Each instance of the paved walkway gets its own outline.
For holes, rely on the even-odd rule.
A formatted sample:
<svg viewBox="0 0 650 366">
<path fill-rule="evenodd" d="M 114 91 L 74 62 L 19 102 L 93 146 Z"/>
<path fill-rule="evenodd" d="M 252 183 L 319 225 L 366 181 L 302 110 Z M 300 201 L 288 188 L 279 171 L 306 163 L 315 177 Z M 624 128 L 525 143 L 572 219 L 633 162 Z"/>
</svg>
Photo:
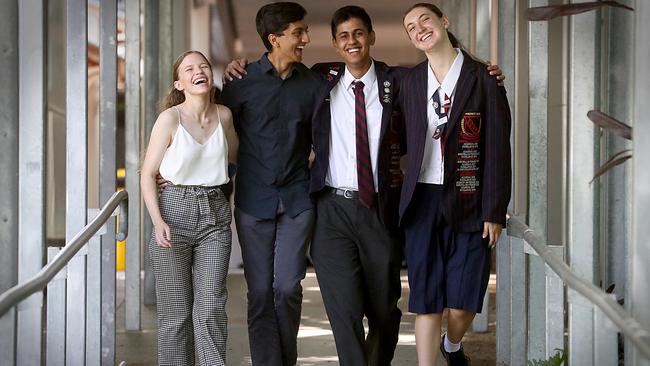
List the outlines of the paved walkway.
<svg viewBox="0 0 650 366">
<path fill-rule="evenodd" d="M 323 306 L 319 289 L 314 272 L 310 269 L 303 283 L 304 294 L 301 326 L 299 331 L 298 340 L 299 353 L 298 364 L 303 366 L 330 365 L 338 365 L 334 341 Z M 123 296 L 118 295 L 117 323 L 118 331 L 116 336 L 117 350 L 116 361 L 126 361 L 128 366 L 145 366 L 156 365 L 157 359 L 156 355 L 157 339 L 155 306 L 144 306 L 143 311 L 142 324 L 143 330 L 139 332 L 128 332 L 124 330 L 124 309 Z M 246 286 L 242 273 L 229 274 L 228 284 L 229 296 L 227 311 L 229 318 L 229 331 L 227 361 L 228 366 L 251 365 L 248 349 L 248 341 L 246 315 Z M 495 365 L 494 284 L 492 280 L 490 285 L 491 299 L 489 326 L 489 332 L 484 334 L 468 333 L 464 343 L 465 350 L 471 357 L 473 366 Z M 403 313 L 399 342 L 392 365 L 396 366 L 417 365 L 414 332 L 414 315 L 405 311 L 408 297 L 408 285 L 406 281 L 406 274 L 403 270 L 402 277 L 403 295 L 400 303 Z M 118 293 L 123 293 L 123 281 L 118 281 Z"/>
</svg>

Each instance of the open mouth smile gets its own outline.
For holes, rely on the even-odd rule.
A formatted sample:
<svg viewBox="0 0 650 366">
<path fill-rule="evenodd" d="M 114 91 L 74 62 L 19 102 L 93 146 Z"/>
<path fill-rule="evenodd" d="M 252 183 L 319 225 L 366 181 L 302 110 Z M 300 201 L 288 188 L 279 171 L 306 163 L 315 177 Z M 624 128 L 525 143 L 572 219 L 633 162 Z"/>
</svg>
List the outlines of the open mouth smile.
<svg viewBox="0 0 650 366">
<path fill-rule="evenodd" d="M 351 55 L 356 55 L 360 53 L 361 49 L 360 47 L 353 47 L 355 48 L 350 48 L 346 50 L 347 53 Z"/>
<path fill-rule="evenodd" d="M 198 76 L 200 77 L 195 78 L 192 82 L 193 85 L 197 85 L 206 84 L 208 81 L 207 77 L 203 76 Z"/>
<path fill-rule="evenodd" d="M 421 36 L 420 36 L 419 40 L 422 42 L 423 42 L 429 39 L 430 37 L 431 39 L 432 33 L 430 32 L 425 34 Z"/>
</svg>

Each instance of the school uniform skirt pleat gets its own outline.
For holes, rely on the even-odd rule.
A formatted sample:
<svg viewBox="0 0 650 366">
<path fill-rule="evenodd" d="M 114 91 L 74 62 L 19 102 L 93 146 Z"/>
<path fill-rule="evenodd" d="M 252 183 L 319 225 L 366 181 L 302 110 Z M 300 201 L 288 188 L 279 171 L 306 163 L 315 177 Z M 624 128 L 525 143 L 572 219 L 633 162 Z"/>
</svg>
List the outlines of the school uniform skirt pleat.
<svg viewBox="0 0 650 366">
<path fill-rule="evenodd" d="M 487 239 L 482 238 L 482 232 L 458 232 L 453 230 L 444 219 L 442 205 L 444 201 L 443 186 L 438 185 L 418 183 L 414 193 L 413 203 L 409 217 L 404 224 L 406 246 L 405 251 L 407 262 L 410 293 L 409 298 L 409 311 L 418 314 L 440 314 L 446 308 L 457 309 L 477 313 L 481 311 L 490 273 L 490 251 Z"/>
<path fill-rule="evenodd" d="M 158 351 L 159 365 L 195 365 L 195 354 L 199 365 L 225 365 L 226 359 L 227 320 L 225 309 L 227 298 L 226 280 L 231 249 L 231 216 L 230 204 L 219 187 L 169 186 L 160 193 L 159 204 L 161 214 L 171 231 L 171 248 L 164 248 L 157 245 L 154 232 L 148 247 L 155 277 L 159 333 L 158 340 Z"/>
</svg>

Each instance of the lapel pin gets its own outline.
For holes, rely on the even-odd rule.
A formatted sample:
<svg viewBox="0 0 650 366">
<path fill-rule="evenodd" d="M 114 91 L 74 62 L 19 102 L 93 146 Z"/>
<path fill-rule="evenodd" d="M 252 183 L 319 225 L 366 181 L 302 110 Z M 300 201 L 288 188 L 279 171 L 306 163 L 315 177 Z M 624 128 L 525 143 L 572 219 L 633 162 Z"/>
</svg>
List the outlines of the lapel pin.
<svg viewBox="0 0 650 366">
<path fill-rule="evenodd" d="M 330 71 L 329 69 L 329 73 L 335 76 L 339 73 L 338 72 L 334 70 L 331 69 Z"/>
<path fill-rule="evenodd" d="M 387 88 L 390 87 L 391 83 L 388 81 L 384 81 L 383 85 Z"/>
</svg>

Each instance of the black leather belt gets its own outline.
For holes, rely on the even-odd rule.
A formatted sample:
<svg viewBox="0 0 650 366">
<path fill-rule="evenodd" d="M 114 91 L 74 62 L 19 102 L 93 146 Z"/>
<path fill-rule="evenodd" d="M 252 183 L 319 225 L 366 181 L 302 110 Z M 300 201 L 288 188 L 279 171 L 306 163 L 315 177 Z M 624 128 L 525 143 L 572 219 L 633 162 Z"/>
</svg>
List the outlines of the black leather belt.
<svg viewBox="0 0 650 366">
<path fill-rule="evenodd" d="M 354 200 L 358 200 L 359 198 L 359 192 L 355 190 L 329 187 L 325 187 L 323 190 L 324 193 L 328 195 L 335 196 L 339 196 L 348 199 Z"/>
</svg>

